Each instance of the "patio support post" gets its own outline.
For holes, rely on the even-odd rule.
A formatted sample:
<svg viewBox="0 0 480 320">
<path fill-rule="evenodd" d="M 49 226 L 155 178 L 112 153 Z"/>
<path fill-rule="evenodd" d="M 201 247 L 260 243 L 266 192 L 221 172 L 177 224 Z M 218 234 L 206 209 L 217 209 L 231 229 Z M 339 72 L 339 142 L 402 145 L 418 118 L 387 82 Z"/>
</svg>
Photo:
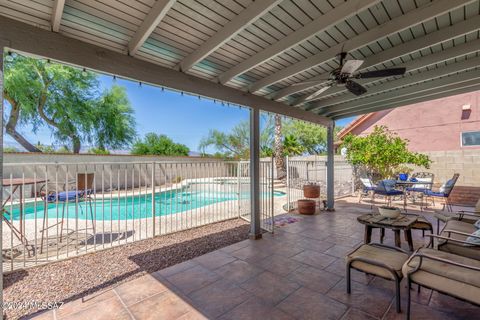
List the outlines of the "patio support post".
<svg viewBox="0 0 480 320">
<path fill-rule="evenodd" d="M 260 225 L 260 181 L 259 177 L 260 171 L 260 149 L 259 145 L 260 135 L 260 112 L 258 108 L 251 108 L 250 111 L 250 190 L 251 208 L 250 233 L 249 235 L 250 239 L 259 239 L 262 237 Z"/>
<path fill-rule="evenodd" d="M 3 128 L 3 116 L 4 112 L 3 95 L 3 81 L 4 77 L 3 68 L 4 51 L 5 43 L 2 43 L 2 40 L 0 40 L 0 110 L 1 114 L 0 121 L 0 128 Z M 3 318 L 4 311 L 3 304 L 3 257 L 0 253 L 0 310 Z M 3 190 L 3 183 L 2 185 L 3 177 L 3 130 L 0 130 L 0 190 Z M 3 244 L 2 240 L 3 236 L 3 220 L 4 219 L 0 218 L 0 252 L 4 251 L 3 250 Z M 2 194 L 4 193 L 0 191 L 0 203 L 3 203 Z"/>
<path fill-rule="evenodd" d="M 327 208 L 326 206 L 327 211 L 334 211 L 334 131 L 335 123 L 332 121 L 330 125 L 327 128 Z"/>
</svg>

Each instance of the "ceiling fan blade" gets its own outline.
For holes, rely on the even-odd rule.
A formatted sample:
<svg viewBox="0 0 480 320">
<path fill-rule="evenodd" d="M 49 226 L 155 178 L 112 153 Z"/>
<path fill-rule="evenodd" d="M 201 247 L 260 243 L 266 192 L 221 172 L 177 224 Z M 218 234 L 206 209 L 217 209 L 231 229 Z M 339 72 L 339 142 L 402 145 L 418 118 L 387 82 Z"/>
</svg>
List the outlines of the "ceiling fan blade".
<svg viewBox="0 0 480 320">
<path fill-rule="evenodd" d="M 367 89 L 362 86 L 356 82 L 351 80 L 347 80 L 345 86 L 350 92 L 358 96 L 359 96 L 367 92 Z"/>
<path fill-rule="evenodd" d="M 361 73 L 359 74 L 357 78 L 368 78 L 383 77 L 396 76 L 405 74 L 406 70 L 406 68 L 392 68 L 388 69 L 385 69 L 372 71 Z"/>
<path fill-rule="evenodd" d="M 318 96 L 330 88 L 332 86 L 326 86 L 324 87 L 323 87 L 318 90 L 312 94 L 308 96 L 305 100 L 310 100 L 317 97 Z"/>
<path fill-rule="evenodd" d="M 342 67 L 341 72 L 342 73 L 347 74 L 351 74 L 357 70 L 364 62 L 364 60 L 347 60 Z"/>
<path fill-rule="evenodd" d="M 313 80 L 309 81 L 305 81 L 297 83 L 292 84 L 291 86 L 297 86 L 309 84 L 315 85 L 313 84 L 318 84 L 325 83 L 323 82 L 330 80 L 326 78 L 326 79 Z"/>
</svg>

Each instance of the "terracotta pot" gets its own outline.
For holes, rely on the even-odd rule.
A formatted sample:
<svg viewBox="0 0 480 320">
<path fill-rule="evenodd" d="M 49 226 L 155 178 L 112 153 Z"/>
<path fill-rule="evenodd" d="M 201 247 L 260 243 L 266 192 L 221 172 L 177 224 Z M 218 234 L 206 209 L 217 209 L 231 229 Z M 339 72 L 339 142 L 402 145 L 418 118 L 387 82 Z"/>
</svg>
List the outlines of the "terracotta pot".
<svg viewBox="0 0 480 320">
<path fill-rule="evenodd" d="M 307 198 L 318 198 L 320 195 L 320 186 L 318 185 L 304 185 L 303 188 L 304 197 Z"/>
<path fill-rule="evenodd" d="M 314 200 L 304 199 L 300 199 L 302 200 L 298 200 L 298 212 L 301 214 L 308 215 L 312 215 L 315 213 L 316 207 L 316 203 Z"/>
</svg>

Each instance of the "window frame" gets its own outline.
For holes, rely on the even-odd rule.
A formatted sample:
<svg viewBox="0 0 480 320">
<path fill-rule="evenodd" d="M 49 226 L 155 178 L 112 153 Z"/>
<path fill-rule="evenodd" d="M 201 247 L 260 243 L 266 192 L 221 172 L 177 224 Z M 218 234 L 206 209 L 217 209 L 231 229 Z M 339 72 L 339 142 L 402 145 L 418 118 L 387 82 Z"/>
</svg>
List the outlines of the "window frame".
<svg viewBox="0 0 480 320">
<path fill-rule="evenodd" d="M 468 145 L 464 145 L 463 140 L 463 134 L 468 133 L 478 133 L 480 136 L 480 130 L 474 130 L 472 131 L 461 131 L 460 134 L 460 144 L 462 148 L 479 147 L 480 147 L 480 143 L 478 144 Z"/>
</svg>

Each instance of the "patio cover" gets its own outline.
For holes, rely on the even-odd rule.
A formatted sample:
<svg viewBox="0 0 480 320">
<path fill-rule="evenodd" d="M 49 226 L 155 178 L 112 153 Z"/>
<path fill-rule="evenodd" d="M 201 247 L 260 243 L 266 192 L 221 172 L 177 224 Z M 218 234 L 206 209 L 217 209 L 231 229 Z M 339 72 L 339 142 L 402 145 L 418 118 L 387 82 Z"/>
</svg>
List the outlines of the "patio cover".
<svg viewBox="0 0 480 320">
<path fill-rule="evenodd" d="M 480 5 L 478 0 L 263 0 L 176 0 L 109 0 L 101 1 L 79 0 L 0 0 L 0 40 L 4 47 L 157 85 L 294 117 L 328 126 L 331 119 L 337 119 L 447 96 L 479 89 Z M 342 51 L 349 52 L 348 59 L 365 59 L 360 71 L 371 71 L 394 66 L 407 68 L 407 75 L 387 78 L 359 80 L 369 91 L 358 98 L 341 87 L 332 87 L 314 100 L 307 98 L 323 84 L 299 82 L 323 79 L 339 65 L 334 56 Z"/>
</svg>

